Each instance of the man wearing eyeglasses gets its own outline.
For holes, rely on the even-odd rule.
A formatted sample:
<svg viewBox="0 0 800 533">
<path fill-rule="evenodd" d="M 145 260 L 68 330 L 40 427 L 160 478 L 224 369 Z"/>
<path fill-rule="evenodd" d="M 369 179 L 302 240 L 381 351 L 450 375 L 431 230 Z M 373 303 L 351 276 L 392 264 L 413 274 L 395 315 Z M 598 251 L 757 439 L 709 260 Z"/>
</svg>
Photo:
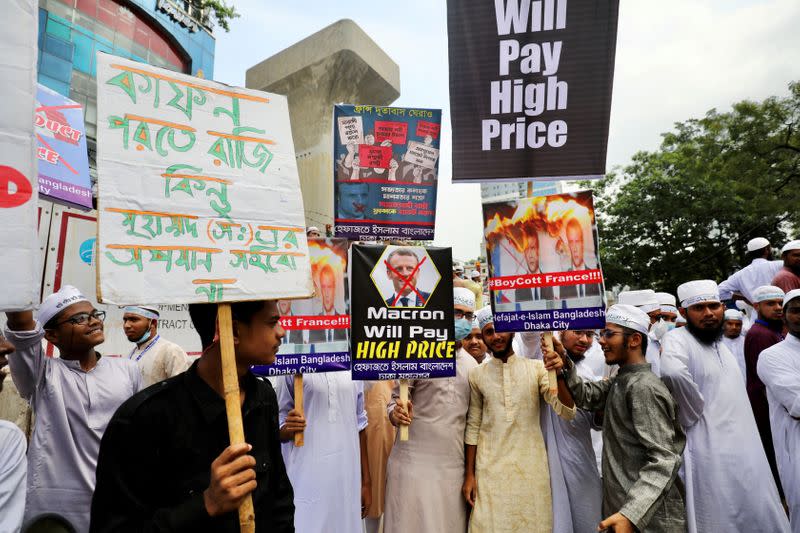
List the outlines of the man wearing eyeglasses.
<svg viewBox="0 0 800 533">
<path fill-rule="evenodd" d="M 75 287 L 65 286 L 42 302 L 36 320 L 31 311 L 7 313 L 6 337 L 17 350 L 8 357 L 12 378 L 21 395 L 31 403 L 36 417 L 28 454 L 29 464 L 25 520 L 46 512 L 57 513 L 69 520 L 79 533 L 88 532 L 91 501 L 95 485 L 95 472 L 101 438 L 111 417 L 119 406 L 141 388 L 141 374 L 135 363 L 126 359 L 101 358 L 94 348 L 104 341 L 103 322 L 106 313 L 97 310 Z M 59 350 L 59 357 L 46 357 L 42 345 L 42 338 L 51 343 Z"/>
</svg>

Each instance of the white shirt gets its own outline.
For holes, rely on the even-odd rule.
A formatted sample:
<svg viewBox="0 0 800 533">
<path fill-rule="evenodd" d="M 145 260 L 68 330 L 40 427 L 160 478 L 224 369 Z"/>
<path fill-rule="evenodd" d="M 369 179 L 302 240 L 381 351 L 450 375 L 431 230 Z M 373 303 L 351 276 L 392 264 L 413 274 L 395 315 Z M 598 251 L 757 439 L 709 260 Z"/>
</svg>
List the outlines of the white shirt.
<svg viewBox="0 0 800 533">
<path fill-rule="evenodd" d="M 766 386 L 772 435 L 779 472 L 790 514 L 793 533 L 800 533 L 800 455 L 800 339 L 789 334 L 783 341 L 764 350 L 759 357 L 757 367 L 758 376 Z"/>
<path fill-rule="evenodd" d="M 719 284 L 720 299 L 725 300 L 730 299 L 733 293 L 737 292 L 744 296 L 748 301 L 753 302 L 753 291 L 761 286 L 770 285 L 773 278 L 783 266 L 783 262 L 780 260 L 768 261 L 762 258 L 756 258 L 749 265 L 734 273 L 730 277 Z"/>
<path fill-rule="evenodd" d="M 760 531 L 774 533 L 789 533 L 789 525 L 774 482 L 736 360 L 724 344 L 717 342 L 710 345 L 701 343 L 685 327 L 670 331 L 662 339 L 661 378 L 670 390 L 679 407 L 678 416 L 687 438 L 682 472 L 686 489 L 687 533 L 706 533 Z"/>
<path fill-rule="evenodd" d="M 136 362 L 142 374 L 144 388 L 184 372 L 191 364 L 191 360 L 182 348 L 158 335 L 141 346 L 134 347 L 128 358 Z"/>
<path fill-rule="evenodd" d="M 25 436 L 19 428 L 11 422 L 0 420 L 0 532 L 18 532 L 22 525 L 25 510 L 26 490 L 27 466 L 26 452 L 27 444 Z"/>
<path fill-rule="evenodd" d="M 738 337 L 732 339 L 725 336 L 722 337 L 722 341 L 730 351 L 736 360 L 742 375 L 742 379 L 746 384 L 746 366 L 744 352 L 745 333 L 741 333 Z"/>
</svg>

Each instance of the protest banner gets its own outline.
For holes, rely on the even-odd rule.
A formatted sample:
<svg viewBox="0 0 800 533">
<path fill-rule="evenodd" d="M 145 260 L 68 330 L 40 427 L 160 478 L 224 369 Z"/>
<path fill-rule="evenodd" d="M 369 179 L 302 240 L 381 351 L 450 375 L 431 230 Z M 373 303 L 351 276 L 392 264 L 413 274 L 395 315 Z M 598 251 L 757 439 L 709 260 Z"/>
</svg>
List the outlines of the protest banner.
<svg viewBox="0 0 800 533">
<path fill-rule="evenodd" d="M 437 192 L 441 110 L 397 108 L 363 105 L 335 105 L 334 110 L 334 157 L 335 161 L 334 176 L 335 218 L 334 231 L 337 236 L 357 240 L 429 240 L 434 238 L 435 214 Z"/>
<path fill-rule="evenodd" d="M 413 246 L 398 246 L 352 245 L 351 303 L 352 309 L 351 345 L 352 375 L 355 380 L 380 380 L 451 377 L 455 375 L 455 346 L 450 248 L 429 248 Z"/>
<path fill-rule="evenodd" d="M 580 2 L 561 0 L 498 0 L 491 2 L 480 0 L 447 0 L 451 104 L 453 181 L 470 182 L 504 179 L 540 179 L 544 180 L 601 178 L 605 173 L 606 156 L 615 56 L 619 0 Z"/>
<path fill-rule="evenodd" d="M 253 367 L 254 373 L 266 376 L 339 371 L 350 369 L 348 334 L 350 326 L 349 303 L 349 292 L 346 281 L 348 243 L 345 239 L 309 239 L 312 276 L 316 289 L 314 298 L 302 300 L 280 300 L 278 305 L 281 316 L 281 324 L 286 332 L 274 364 Z"/>
<path fill-rule="evenodd" d="M 33 120 L 35 105 L 37 46 L 37 26 L 38 4 L 29 0 L 12 0 L 4 7 L 5 27 L 1 38 L 4 59 L 0 64 L 0 99 L 3 103 L 3 111 L 0 115 L 0 226 L 2 230 L 0 241 L 4 264 L 9 268 L 3 268 L 3 289 L 0 293 L 0 310 L 11 311 L 30 309 L 39 302 L 41 276 L 37 230 L 36 149 Z"/>
<path fill-rule="evenodd" d="M 231 87 L 100 53 L 98 57 L 98 301 L 119 304 L 145 302 L 170 304 L 201 302 L 217 302 L 223 382 L 230 440 L 232 444 L 244 443 L 244 435 L 235 358 L 230 301 L 310 297 L 312 290 L 302 202 L 286 98 L 278 95 Z M 252 500 L 249 495 L 239 508 L 240 528 L 249 532 L 255 529 Z"/>
<path fill-rule="evenodd" d="M 141 302 L 175 304 L 308 297 L 312 292 L 303 210 L 286 97 L 222 85 L 103 54 L 98 54 L 98 298 L 103 302 L 124 304 Z"/>
<path fill-rule="evenodd" d="M 38 167 L 38 186 L 40 195 L 56 202 L 85 209 L 92 209 L 92 190 L 85 133 L 83 110 L 79 104 L 40 84 L 37 90 L 37 102 L 34 119 L 36 128 Z"/>
<path fill-rule="evenodd" d="M 598 251 L 598 237 L 591 190 L 555 195 L 525 198 L 513 201 L 483 204 L 484 229 L 489 265 L 489 285 L 495 330 L 502 332 L 545 331 L 602 328 L 605 323 L 605 295 Z"/>
</svg>

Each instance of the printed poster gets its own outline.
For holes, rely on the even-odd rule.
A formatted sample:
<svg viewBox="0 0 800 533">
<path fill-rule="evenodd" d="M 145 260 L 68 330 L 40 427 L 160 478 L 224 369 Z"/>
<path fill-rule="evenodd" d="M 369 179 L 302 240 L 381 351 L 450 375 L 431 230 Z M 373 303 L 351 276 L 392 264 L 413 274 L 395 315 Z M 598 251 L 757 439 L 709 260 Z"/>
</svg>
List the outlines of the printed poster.
<svg viewBox="0 0 800 533">
<path fill-rule="evenodd" d="M 352 376 L 354 380 L 388 380 L 451 377 L 455 375 L 455 346 L 451 249 L 413 246 L 397 246 L 353 245 L 351 286 L 352 312 L 351 342 Z"/>
<path fill-rule="evenodd" d="M 495 329 L 504 332 L 542 331 L 559 331 L 571 329 L 597 329 L 605 326 L 605 296 L 602 272 L 598 252 L 598 236 L 591 191 L 525 198 L 507 202 L 483 204 L 484 230 L 489 265 L 489 286 Z"/>
<path fill-rule="evenodd" d="M 528 179 L 551 180 L 601 178 L 605 173 L 607 144 L 615 58 L 619 0 L 570 1 L 566 0 L 447 0 L 452 138 L 453 181 L 470 182 Z"/>
<path fill-rule="evenodd" d="M 173 304 L 309 297 L 313 291 L 303 208 L 286 97 L 221 84 L 98 53 L 98 259 L 98 298 L 104 303 L 127 304 Z"/>
<path fill-rule="evenodd" d="M 383 240 L 387 239 L 430 240 L 434 238 L 435 216 L 441 131 L 441 110 L 402 108 L 344 104 L 334 106 L 334 159 L 335 235 L 354 240 Z"/>
<path fill-rule="evenodd" d="M 84 209 L 92 209 L 92 191 L 86 142 L 83 109 L 79 104 L 40 84 L 37 90 L 37 104 L 34 118 L 36 130 L 38 165 L 38 183 L 40 195 L 53 201 Z"/>
<path fill-rule="evenodd" d="M 3 110 L 0 114 L 0 231 L 0 248 L 2 256 L 3 289 L 0 293 L 0 310 L 7 311 L 30 309 L 39 302 L 41 273 L 37 230 L 36 149 L 32 117 L 35 109 L 38 4 L 30 0 L 12 0 L 4 4 L 4 27 L 0 40 L 3 51 L 3 59 L 0 63 L 0 99 L 3 103 Z"/>
<path fill-rule="evenodd" d="M 253 366 L 253 371 L 257 374 L 268 376 L 288 374 L 340 371 L 350 369 L 349 336 L 350 321 L 349 288 L 347 281 L 348 241 L 344 239 L 308 239 L 315 294 L 313 298 L 294 300 L 279 300 L 278 305 L 281 316 L 281 324 L 286 332 L 274 364 Z"/>
</svg>

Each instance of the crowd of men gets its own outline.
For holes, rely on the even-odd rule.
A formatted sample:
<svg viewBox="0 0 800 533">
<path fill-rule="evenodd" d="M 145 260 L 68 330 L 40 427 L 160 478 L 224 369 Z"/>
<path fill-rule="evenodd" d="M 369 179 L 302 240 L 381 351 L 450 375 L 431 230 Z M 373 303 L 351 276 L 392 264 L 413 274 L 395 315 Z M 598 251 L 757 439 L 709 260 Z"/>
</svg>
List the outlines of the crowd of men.
<svg viewBox="0 0 800 533">
<path fill-rule="evenodd" d="M 440 533 L 569 532 L 800 532 L 800 262 L 800 241 L 788 242 L 775 262 L 765 238 L 747 243 L 752 263 L 719 284 L 712 280 L 688 280 L 674 294 L 644 289 L 619 293 L 602 329 L 565 331 L 556 335 L 496 332 L 491 308 L 480 305 L 483 290 L 454 271 L 453 300 L 457 346 L 455 377 L 410 381 L 409 401 L 401 401 L 397 382 L 353 382 L 348 371 L 305 375 L 302 410 L 295 407 L 295 381 L 289 377 L 258 379 L 249 368 L 273 362 L 285 336 L 277 301 L 232 303 L 234 342 L 246 444 L 229 446 L 215 304 L 192 304 L 189 311 L 204 352 L 193 363 L 179 347 L 158 335 L 158 310 L 141 306 L 125 308 L 124 332 L 133 345 L 128 357 L 102 357 L 96 348 L 104 342 L 103 315 L 77 288 L 67 286 L 46 298 L 36 311 L 9 313 L 0 346 L 0 365 L 7 359 L 14 385 L 33 408 L 35 420 L 30 441 L 13 424 L 0 422 L 0 531 L 17 531 L 37 520 L 60 520 L 80 532 L 238 532 L 238 508 L 248 494 L 253 498 L 257 531 L 314 533 L 403 532 Z M 394 428 L 408 426 L 410 439 L 400 441 Z M 59 357 L 47 357 L 43 340 L 55 346 Z M 295 446 L 294 434 L 304 432 L 304 446 Z"/>
</svg>

